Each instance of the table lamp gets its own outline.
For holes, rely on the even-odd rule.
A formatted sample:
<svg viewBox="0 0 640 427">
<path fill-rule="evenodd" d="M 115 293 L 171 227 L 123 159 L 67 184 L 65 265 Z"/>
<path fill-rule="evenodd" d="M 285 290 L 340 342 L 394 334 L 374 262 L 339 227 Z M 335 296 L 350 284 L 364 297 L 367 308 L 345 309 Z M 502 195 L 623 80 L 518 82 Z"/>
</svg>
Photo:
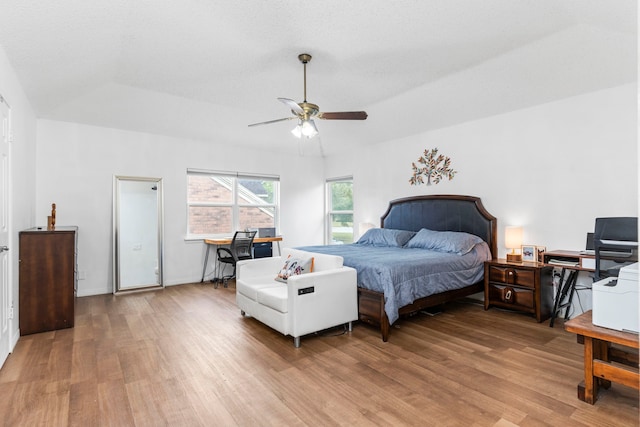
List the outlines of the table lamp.
<svg viewBox="0 0 640 427">
<path fill-rule="evenodd" d="M 511 252 L 506 255 L 508 262 L 522 262 L 522 254 L 515 251 L 521 248 L 523 237 L 523 231 L 522 227 L 514 226 L 510 226 L 505 228 L 505 244 L 506 248 L 511 249 Z"/>
</svg>

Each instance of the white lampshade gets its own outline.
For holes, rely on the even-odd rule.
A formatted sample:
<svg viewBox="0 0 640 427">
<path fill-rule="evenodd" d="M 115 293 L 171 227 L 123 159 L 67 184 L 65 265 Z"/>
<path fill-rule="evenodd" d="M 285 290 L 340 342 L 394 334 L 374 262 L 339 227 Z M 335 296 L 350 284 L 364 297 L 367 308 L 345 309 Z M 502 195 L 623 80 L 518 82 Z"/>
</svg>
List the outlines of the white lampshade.
<svg viewBox="0 0 640 427">
<path fill-rule="evenodd" d="M 306 120 L 301 120 L 297 126 L 291 131 L 293 135 L 299 138 L 305 137 L 306 138 L 312 138 L 318 134 L 318 131 L 313 120 L 310 119 Z"/>
<path fill-rule="evenodd" d="M 300 124 L 295 127 L 295 128 L 291 130 L 291 132 L 295 137 L 300 138 L 302 137 L 301 125 Z"/>
<path fill-rule="evenodd" d="M 318 134 L 318 131 L 313 120 L 309 119 L 302 122 L 302 130 L 301 128 L 302 135 L 308 138 L 311 138 Z"/>
<path fill-rule="evenodd" d="M 523 240 L 523 228 L 518 226 L 510 226 L 505 228 L 505 247 L 509 249 L 518 249 L 521 247 Z"/>
</svg>

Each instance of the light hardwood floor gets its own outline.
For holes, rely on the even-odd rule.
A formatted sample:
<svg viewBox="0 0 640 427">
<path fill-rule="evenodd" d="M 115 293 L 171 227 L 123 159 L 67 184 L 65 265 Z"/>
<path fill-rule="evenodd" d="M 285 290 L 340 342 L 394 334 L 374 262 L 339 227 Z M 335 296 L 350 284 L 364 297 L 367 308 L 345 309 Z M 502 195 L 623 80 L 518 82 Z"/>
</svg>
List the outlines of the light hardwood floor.
<svg viewBox="0 0 640 427">
<path fill-rule="evenodd" d="M 345 425 L 558 426 L 638 426 L 638 391 L 617 384 L 602 392 L 595 406 L 577 400 L 576 385 L 583 378 L 582 349 L 574 335 L 563 331 L 562 322 L 550 329 L 547 322 L 538 325 L 531 316 L 492 309 L 486 312 L 480 305 L 466 302 L 448 304 L 445 312 L 435 316 L 420 314 L 393 327 L 389 342 L 383 344 L 376 329 L 356 323 L 352 334 L 336 329 L 302 339 L 302 347 L 295 349 L 291 340 L 250 318 L 242 318 L 235 304 L 235 287 L 214 289 L 211 284 L 191 284 L 117 297 L 109 295 L 78 298 L 74 328 L 22 337 L 0 372 L 0 418 L 6 426 L 164 426 L 306 426 Z"/>
</svg>

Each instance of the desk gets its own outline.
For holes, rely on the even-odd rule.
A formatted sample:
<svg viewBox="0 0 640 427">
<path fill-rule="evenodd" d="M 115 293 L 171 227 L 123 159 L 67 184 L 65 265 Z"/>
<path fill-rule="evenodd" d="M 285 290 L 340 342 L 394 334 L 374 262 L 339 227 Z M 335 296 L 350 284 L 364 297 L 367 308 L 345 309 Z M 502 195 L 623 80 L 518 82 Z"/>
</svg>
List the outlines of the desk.
<svg viewBox="0 0 640 427">
<path fill-rule="evenodd" d="M 595 271 L 591 266 L 595 267 L 595 256 L 583 254 L 577 251 L 559 250 L 544 252 L 543 263 L 562 268 L 560 279 L 554 301 L 554 305 L 549 326 L 553 327 L 555 319 L 559 311 L 566 307 L 565 318 L 566 321 L 569 315 L 569 311 L 575 291 L 579 271 Z"/>
<path fill-rule="evenodd" d="M 573 270 L 595 272 L 595 255 L 591 255 L 585 254 L 579 251 L 561 250 L 554 250 L 549 252 L 544 252 L 544 262 L 559 267 L 565 267 Z"/>
<path fill-rule="evenodd" d="M 553 327 L 555 318 L 560 310 L 566 307 L 565 321 L 567 320 L 574 293 L 579 271 L 595 272 L 596 263 L 594 255 L 585 254 L 579 251 L 561 250 L 554 250 L 549 252 L 545 252 L 543 258 L 544 263 L 550 265 L 557 267 L 562 268 L 561 275 L 554 303 L 554 307 L 549 326 Z M 630 260 L 631 258 L 627 256 L 620 257 L 616 256 L 607 255 L 600 257 L 604 260 L 616 262 L 625 262 Z"/>
<path fill-rule="evenodd" d="M 204 263 L 203 267 L 202 276 L 200 283 L 204 281 L 209 254 L 211 248 L 215 249 L 219 246 L 229 245 L 232 241 L 232 237 L 226 237 L 228 238 L 204 239 L 206 246 L 206 250 Z M 258 237 L 254 238 L 253 243 L 261 243 L 276 242 L 277 244 L 279 254 L 281 253 L 280 242 L 283 240 L 281 236 L 276 236 L 272 237 Z M 214 270 L 215 273 L 215 267 Z"/>
<path fill-rule="evenodd" d="M 610 347 L 612 343 L 635 349 L 639 348 L 638 335 L 597 326 L 592 324 L 592 310 L 577 317 L 566 322 L 564 326 L 567 331 L 578 335 L 578 341 L 583 336 L 584 344 L 584 381 L 577 386 L 579 399 L 591 404 L 596 402 L 600 385 L 604 388 L 609 388 L 613 381 L 636 389 L 640 388 L 640 376 L 638 370 L 638 353 Z M 611 361 L 634 367 L 633 369 L 611 364 Z"/>
</svg>

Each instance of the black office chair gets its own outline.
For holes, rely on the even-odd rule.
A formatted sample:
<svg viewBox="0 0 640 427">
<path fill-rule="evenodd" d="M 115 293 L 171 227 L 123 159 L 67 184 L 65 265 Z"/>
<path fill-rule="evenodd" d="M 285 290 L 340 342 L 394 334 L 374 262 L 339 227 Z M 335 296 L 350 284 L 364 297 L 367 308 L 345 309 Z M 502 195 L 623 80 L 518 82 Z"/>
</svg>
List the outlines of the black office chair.
<svg viewBox="0 0 640 427">
<path fill-rule="evenodd" d="M 594 237 L 595 261 L 595 271 L 594 280 L 599 280 L 607 277 L 618 276 L 620 268 L 637 261 L 638 235 L 638 217 L 607 217 L 605 218 L 596 218 Z M 602 268 L 602 257 L 607 260 L 612 268 Z"/>
<path fill-rule="evenodd" d="M 252 252 L 252 244 L 257 231 L 236 231 L 230 244 L 229 248 L 221 247 L 217 249 L 217 259 L 219 263 L 225 264 L 229 264 L 233 266 L 233 274 L 225 276 L 224 274 L 221 278 L 214 278 L 213 281 L 217 289 L 217 282 L 222 282 L 226 288 L 229 279 L 235 278 L 236 272 L 236 265 L 238 261 L 249 259 L 253 259 Z"/>
</svg>

